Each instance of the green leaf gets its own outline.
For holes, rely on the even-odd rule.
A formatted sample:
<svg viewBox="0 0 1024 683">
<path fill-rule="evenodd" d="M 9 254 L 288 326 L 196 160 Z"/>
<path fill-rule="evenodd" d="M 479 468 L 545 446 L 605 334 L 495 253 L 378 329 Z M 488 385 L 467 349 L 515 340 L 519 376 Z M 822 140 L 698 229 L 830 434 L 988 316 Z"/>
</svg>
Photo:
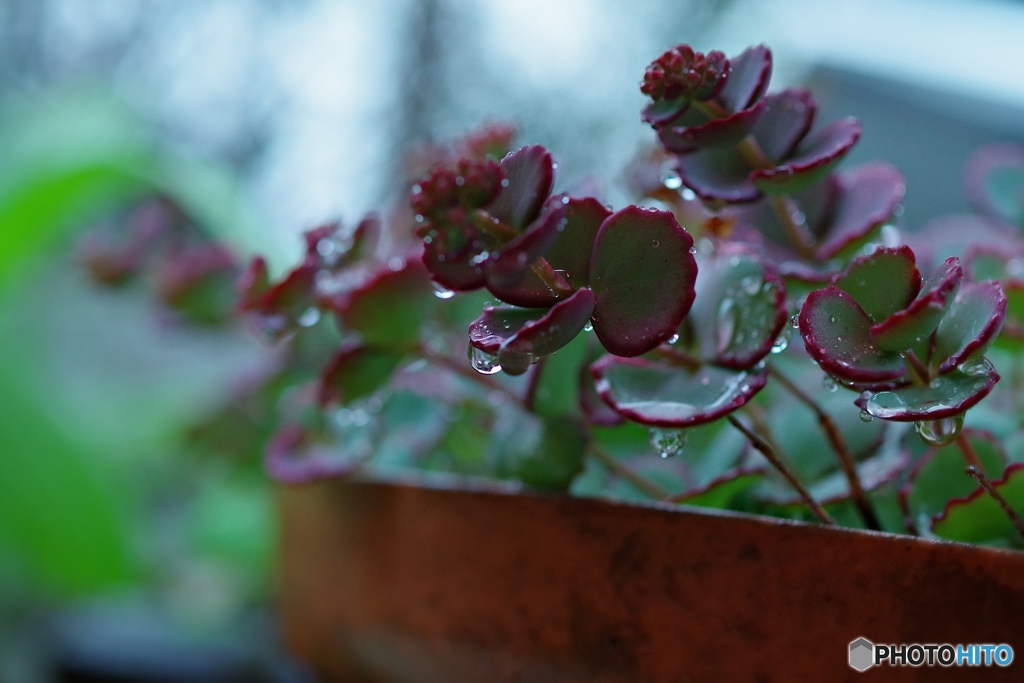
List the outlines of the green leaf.
<svg viewBox="0 0 1024 683">
<path fill-rule="evenodd" d="M 398 271 L 386 271 L 351 293 L 338 305 L 343 329 L 358 332 L 364 344 L 397 349 L 406 349 L 416 345 L 419 339 L 420 325 L 439 302 L 434 295 L 429 273 L 419 261 L 409 261 Z"/>
<path fill-rule="evenodd" d="M 761 469 L 737 469 L 729 473 L 701 488 L 693 491 L 682 497 L 677 497 L 675 501 L 682 504 L 719 509 L 726 509 L 736 497 L 749 490 L 760 482 L 765 477 L 765 471 Z"/>
<path fill-rule="evenodd" d="M 916 464 L 908 482 L 900 491 L 901 504 L 909 521 L 915 525 L 922 517 L 926 520 L 942 512 L 949 501 L 955 498 L 964 498 L 977 488 L 977 481 L 964 471 L 967 464 L 958 446 L 953 444 L 928 451 Z M 1001 476 L 1006 465 L 1006 457 L 997 439 L 990 433 L 968 428 L 963 431 L 980 458 L 986 473 L 991 479 Z"/>
<path fill-rule="evenodd" d="M 855 401 L 857 405 L 874 417 L 888 420 L 905 421 L 940 420 L 958 415 L 975 405 L 990 392 L 1000 377 L 987 361 L 983 360 L 970 368 L 970 373 L 957 370 L 934 379 L 928 386 L 909 386 L 873 392 L 866 392 Z"/>
<path fill-rule="evenodd" d="M 999 333 L 1006 315 L 1007 299 L 998 283 L 991 280 L 979 283 L 963 283 L 938 326 L 936 332 L 934 357 L 940 361 L 939 372 L 947 372 L 971 359 L 980 357 Z"/>
<path fill-rule="evenodd" d="M 944 511 L 932 519 L 932 530 L 938 537 L 964 542 L 1005 546 L 1024 547 L 1024 542 L 1000 505 L 979 486 L 967 498 L 955 500 L 949 503 Z M 1006 468 L 1003 478 L 992 482 L 993 486 L 1019 515 L 1024 515 L 1024 463 L 1017 463 Z"/>
<path fill-rule="evenodd" d="M 907 307 L 920 291 L 922 282 L 913 252 L 906 245 L 895 249 L 882 248 L 869 255 L 854 260 L 842 275 L 833 280 L 833 284 L 851 296 L 874 323 L 882 322 L 898 311 Z"/>
<path fill-rule="evenodd" d="M 389 381 L 394 371 L 403 360 L 404 353 L 385 348 L 358 346 L 351 348 L 344 348 L 337 352 L 323 371 L 320 386 L 320 402 L 325 403 L 336 401 L 345 404 L 374 393 Z"/>
<path fill-rule="evenodd" d="M 598 393 L 615 411 L 629 419 L 646 425 L 668 427 L 689 427 L 710 422 L 730 413 L 745 404 L 765 385 L 767 375 L 765 371 L 735 371 L 708 365 L 695 370 L 636 359 L 627 359 L 605 356 L 592 366 Z"/>
<path fill-rule="evenodd" d="M 573 416 L 579 412 L 580 373 L 587 358 L 588 335 L 577 335 L 577 337 L 558 352 L 543 359 L 538 367 L 532 390 L 532 410 L 544 417 Z"/>
</svg>

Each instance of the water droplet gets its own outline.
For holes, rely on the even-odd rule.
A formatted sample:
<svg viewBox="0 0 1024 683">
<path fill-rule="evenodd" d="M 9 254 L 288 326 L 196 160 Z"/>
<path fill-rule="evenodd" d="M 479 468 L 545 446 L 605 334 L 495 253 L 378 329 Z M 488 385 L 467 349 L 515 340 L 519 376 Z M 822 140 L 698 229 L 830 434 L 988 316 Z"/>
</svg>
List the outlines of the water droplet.
<svg viewBox="0 0 1024 683">
<path fill-rule="evenodd" d="M 695 255 L 697 253 L 697 249 L 696 245 L 690 247 L 689 252 L 691 255 Z"/>
<path fill-rule="evenodd" d="M 483 251 L 472 258 L 469 262 L 473 265 L 479 265 L 487 261 L 491 254 L 487 251 Z M 523 260 L 525 260 L 525 254 L 522 254 Z"/>
<path fill-rule="evenodd" d="M 420 214 L 415 214 L 414 218 L 417 223 L 421 223 L 424 222 L 425 218 L 424 216 Z"/>
<path fill-rule="evenodd" d="M 662 178 L 662 184 L 668 189 L 673 190 L 677 190 L 681 188 L 683 184 L 682 178 L 680 176 L 673 168 L 664 174 Z"/>
<path fill-rule="evenodd" d="M 455 292 L 446 288 L 442 285 L 434 281 L 433 285 L 434 289 L 434 293 L 437 298 L 444 300 L 451 299 L 455 294 Z"/>
<path fill-rule="evenodd" d="M 939 447 L 952 443 L 958 436 L 963 426 L 965 414 L 961 413 L 953 417 L 936 420 L 915 422 L 915 430 L 921 439 L 930 446 Z"/>
<path fill-rule="evenodd" d="M 673 429 L 653 428 L 649 430 L 649 442 L 652 448 L 658 453 L 660 457 L 665 458 L 676 456 L 683 452 L 685 448 L 687 440 L 687 431 L 684 429 Z"/>
<path fill-rule="evenodd" d="M 311 327 L 319 321 L 321 316 L 320 311 L 317 307 L 311 306 L 300 315 L 297 320 L 298 324 L 303 327 Z"/>
<path fill-rule="evenodd" d="M 829 319 L 831 323 L 836 323 L 838 319 L 836 315 L 831 315 Z"/>
<path fill-rule="evenodd" d="M 991 364 L 984 358 L 980 358 L 973 360 L 969 360 L 958 366 L 958 370 L 964 374 L 969 376 L 976 377 L 988 375 L 992 369 Z"/>
<path fill-rule="evenodd" d="M 667 343 L 671 345 L 676 343 L 680 340 L 680 336 L 677 332 L 677 334 L 675 334 L 669 339 Z"/>
<path fill-rule="evenodd" d="M 871 422 L 873 419 L 872 415 L 865 410 L 861 410 L 859 415 L 861 422 Z"/>
<path fill-rule="evenodd" d="M 501 180 L 501 187 L 505 188 L 509 187 L 510 183 L 509 179 L 506 178 Z"/>
<path fill-rule="evenodd" d="M 501 366 L 497 361 L 497 356 L 486 352 L 476 347 L 471 345 L 468 352 L 471 365 L 478 373 L 486 375 L 492 375 L 501 371 Z"/>
<path fill-rule="evenodd" d="M 730 347 L 734 339 L 738 324 L 738 311 L 732 298 L 728 296 L 722 300 L 717 314 L 716 327 L 716 334 L 717 350 L 722 351 Z"/>
<path fill-rule="evenodd" d="M 789 336 L 788 331 L 784 329 L 781 334 L 777 337 L 770 350 L 771 354 L 779 354 L 787 349 L 789 342 Z"/>
<path fill-rule="evenodd" d="M 556 162 L 554 163 L 552 163 L 552 169 L 557 169 L 558 167 L 558 163 Z"/>
<path fill-rule="evenodd" d="M 795 329 L 799 329 L 800 324 L 799 321 L 799 313 L 795 313 L 790 317 L 789 321 L 791 328 Z"/>
<path fill-rule="evenodd" d="M 561 200 L 561 202 L 563 205 L 567 205 L 568 204 L 570 200 L 568 196 L 563 196 Z"/>
<path fill-rule="evenodd" d="M 687 201 L 692 201 L 696 200 L 697 196 L 693 190 L 689 188 L 683 188 L 681 192 L 682 198 Z"/>
<path fill-rule="evenodd" d="M 830 393 L 834 393 L 838 390 L 838 386 L 834 378 L 828 375 L 825 375 L 822 380 L 823 389 Z"/>
<path fill-rule="evenodd" d="M 584 326 L 584 331 L 589 332 L 593 331 L 593 326 L 592 322 L 588 320 L 588 321 Z"/>
<path fill-rule="evenodd" d="M 405 265 L 405 261 L 400 257 L 395 256 L 389 259 L 388 264 L 390 270 L 394 272 L 400 271 Z"/>
<path fill-rule="evenodd" d="M 660 243 L 656 240 L 652 240 L 652 243 L 651 243 L 654 248 L 658 248 L 660 245 Z"/>
</svg>

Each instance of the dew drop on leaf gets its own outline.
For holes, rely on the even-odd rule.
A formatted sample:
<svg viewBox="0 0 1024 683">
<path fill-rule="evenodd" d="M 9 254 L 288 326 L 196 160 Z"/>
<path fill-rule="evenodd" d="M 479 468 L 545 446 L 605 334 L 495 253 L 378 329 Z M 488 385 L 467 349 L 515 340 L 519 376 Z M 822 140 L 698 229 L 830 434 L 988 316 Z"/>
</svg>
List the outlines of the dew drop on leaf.
<svg viewBox="0 0 1024 683">
<path fill-rule="evenodd" d="M 833 377 L 827 375 L 823 377 L 822 382 L 823 389 L 830 393 L 834 393 L 838 390 L 838 386 L 836 382 Z"/>
<path fill-rule="evenodd" d="M 966 375 L 974 377 L 984 376 L 990 373 L 992 369 L 991 364 L 984 358 L 973 360 L 969 360 L 957 367 L 959 371 Z"/>
<path fill-rule="evenodd" d="M 952 443 L 958 436 L 963 426 L 964 414 L 962 413 L 953 417 L 936 420 L 915 422 L 915 429 L 921 439 L 930 446 L 939 447 Z"/>
<path fill-rule="evenodd" d="M 661 458 L 667 458 L 679 455 L 684 450 L 687 440 L 687 433 L 685 429 L 671 429 L 653 428 L 649 430 L 649 442 L 652 448 L 658 453 Z"/>
<path fill-rule="evenodd" d="M 667 342 L 669 345 L 674 344 L 678 342 L 680 338 L 680 337 L 678 333 L 672 336 Z"/>
<path fill-rule="evenodd" d="M 662 176 L 662 184 L 668 189 L 673 190 L 677 190 L 681 188 L 683 184 L 682 178 L 680 176 L 675 170 L 669 170 Z"/>
<path fill-rule="evenodd" d="M 871 422 L 874 418 L 865 410 L 861 410 L 859 415 L 862 422 Z"/>
<path fill-rule="evenodd" d="M 794 329 L 799 329 L 799 313 L 795 313 L 789 318 L 790 327 Z"/>
<path fill-rule="evenodd" d="M 775 340 L 770 350 L 772 354 L 779 354 L 787 349 L 789 342 L 789 335 L 787 330 L 784 330 Z"/>
<path fill-rule="evenodd" d="M 586 324 L 584 326 L 584 331 L 589 332 L 593 331 L 593 324 L 592 322 L 588 320 Z"/>
<path fill-rule="evenodd" d="M 652 243 L 651 243 L 654 248 L 658 248 L 660 245 L 660 243 L 656 240 L 652 240 Z"/>
<path fill-rule="evenodd" d="M 501 366 L 497 361 L 497 356 L 486 352 L 476 347 L 471 345 L 468 352 L 470 363 L 474 370 L 483 375 L 492 375 L 501 371 Z"/>
<path fill-rule="evenodd" d="M 445 300 L 450 299 L 454 296 L 455 292 L 446 288 L 438 283 L 433 283 L 434 291 L 435 296 L 439 299 Z"/>
<path fill-rule="evenodd" d="M 690 247 L 689 252 L 691 255 L 695 255 L 698 251 L 696 245 Z"/>
</svg>

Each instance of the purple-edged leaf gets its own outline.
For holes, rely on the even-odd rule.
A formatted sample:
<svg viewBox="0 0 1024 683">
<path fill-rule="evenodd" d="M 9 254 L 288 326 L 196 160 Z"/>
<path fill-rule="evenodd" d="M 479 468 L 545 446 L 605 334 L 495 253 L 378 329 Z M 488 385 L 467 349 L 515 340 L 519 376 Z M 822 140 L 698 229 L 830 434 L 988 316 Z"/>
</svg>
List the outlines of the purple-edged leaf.
<svg viewBox="0 0 1024 683">
<path fill-rule="evenodd" d="M 940 515 L 932 519 L 932 531 L 941 538 L 965 542 L 1020 546 L 1021 540 L 1013 524 L 999 504 L 979 486 L 967 497 L 951 501 Z M 1024 463 L 1015 463 L 1008 466 L 1001 478 L 992 482 L 993 486 L 1019 515 L 1024 515 Z"/>
<path fill-rule="evenodd" d="M 581 332 L 594 310 L 594 296 L 591 290 L 584 288 L 558 303 L 547 311 L 542 311 L 505 307 L 486 307 L 481 316 L 470 325 L 469 332 L 470 345 L 488 354 L 497 356 L 498 362 L 507 373 L 513 375 L 522 374 L 535 361 L 562 348 Z"/>
<path fill-rule="evenodd" d="M 728 255 L 724 254 L 701 269 L 696 285 L 697 297 L 691 316 L 700 339 L 702 357 L 717 364 L 734 369 L 743 369 L 751 367 L 767 355 L 787 319 L 784 283 L 777 273 L 750 253 Z"/>
<path fill-rule="evenodd" d="M 410 261 L 399 271 L 387 270 L 335 302 L 343 329 L 358 332 L 364 344 L 393 348 L 402 348 L 416 344 L 423 319 L 428 316 L 438 302 L 434 294 L 429 274 L 420 262 Z"/>
<path fill-rule="evenodd" d="M 767 371 L 735 371 L 708 365 L 696 370 L 654 363 L 641 359 L 626 359 L 606 356 L 591 366 L 597 390 L 602 399 L 618 413 L 630 420 L 651 426 L 670 427 L 687 427 L 707 423 L 730 413 L 745 404 L 766 384 Z"/>
<path fill-rule="evenodd" d="M 715 99 L 729 111 L 738 111 L 749 107 L 762 97 L 767 90 L 772 70 L 772 53 L 764 44 L 747 49 L 738 56 L 730 60 L 731 69 L 723 88 Z"/>
<path fill-rule="evenodd" d="M 909 305 L 920 292 L 922 281 L 913 253 L 907 245 L 896 248 L 882 248 L 869 255 L 855 259 L 842 274 L 834 279 L 832 284 L 848 294 L 874 322 L 880 322 Z"/>
<path fill-rule="evenodd" d="M 789 156 L 811 128 L 816 109 L 816 102 L 808 90 L 801 88 L 791 88 L 767 97 L 762 101 L 766 108 L 757 121 L 752 131 L 762 150 L 770 160 L 778 162 Z"/>
<path fill-rule="evenodd" d="M 730 203 L 742 203 L 756 201 L 761 195 L 751 179 L 750 165 L 737 150 L 728 148 L 709 148 L 679 157 L 679 171 L 683 182 L 701 198 L 706 201 L 718 200 Z"/>
<path fill-rule="evenodd" d="M 829 227 L 819 248 L 819 257 L 824 260 L 830 259 L 849 247 L 860 243 L 870 233 L 889 219 L 905 193 L 905 181 L 897 169 L 885 163 L 869 163 L 840 175 L 840 191 Z"/>
<path fill-rule="evenodd" d="M 858 140 L 861 133 L 861 125 L 856 119 L 848 118 L 834 122 L 805 139 L 799 146 L 794 156 L 786 160 L 784 164 L 770 169 L 757 169 L 751 173 L 752 182 L 758 190 L 767 194 L 789 194 L 798 192 L 820 181 L 827 176 Z"/>
<path fill-rule="evenodd" d="M 999 380 L 999 376 L 987 361 L 982 360 L 969 369 L 969 373 L 958 370 L 939 376 L 926 386 L 906 386 L 889 390 L 863 393 L 854 403 L 873 417 L 900 422 L 930 420 L 939 420 L 955 416 L 971 408 L 987 395 Z"/>
<path fill-rule="evenodd" d="M 604 221 L 595 241 L 590 267 L 590 284 L 597 301 L 592 321 L 597 336 L 607 350 L 620 356 L 635 356 L 649 351 L 673 336 L 693 303 L 697 266 L 692 254 L 693 240 L 669 212 L 646 210 L 633 206 L 617 212 Z"/>
<path fill-rule="evenodd" d="M 599 426 L 615 426 L 623 423 L 625 418 L 613 410 L 608 404 L 603 401 L 597 392 L 594 379 L 589 370 L 589 366 L 584 365 L 579 377 L 579 407 L 587 422 L 592 425 Z"/>
<path fill-rule="evenodd" d="M 956 257 L 950 257 L 940 267 L 923 285 L 921 291 L 908 307 L 894 314 L 882 322 L 873 325 L 870 331 L 870 338 L 875 345 L 884 350 L 899 351 L 913 348 L 932 334 L 942 318 L 950 299 L 957 290 L 963 278 L 963 271 Z"/>
<path fill-rule="evenodd" d="M 340 349 L 331 359 L 321 376 L 319 388 L 319 400 L 321 404 L 336 402 L 344 404 L 371 394 L 387 383 L 394 371 L 402 361 L 404 354 L 390 349 L 361 346 Z"/>
<path fill-rule="evenodd" d="M 1020 233 L 1012 227 L 995 220 L 975 215 L 958 214 L 939 218 L 929 222 L 921 229 L 903 234 L 904 241 L 913 249 L 922 268 L 926 270 L 929 265 L 937 265 L 950 256 L 963 256 L 968 249 L 982 246 L 1004 249 L 1020 240 Z"/>
<path fill-rule="evenodd" d="M 819 238 L 829 230 L 832 210 L 840 192 L 839 182 L 834 174 L 821 182 L 794 196 L 796 202 L 805 217 L 805 223 L 815 237 Z M 796 257 L 792 252 L 792 244 L 784 227 L 768 199 L 762 199 L 753 203 L 737 205 L 729 208 L 730 213 L 735 215 L 740 224 L 752 227 L 767 240 L 784 248 L 789 252 L 787 257 Z M 778 257 L 768 259 L 778 266 L 780 261 Z"/>
<path fill-rule="evenodd" d="M 465 226 L 455 234 L 433 236 L 428 233 L 424 238 L 423 264 L 429 271 L 433 280 L 441 286 L 452 291 L 471 291 L 485 286 L 486 280 L 483 268 L 480 262 L 483 254 L 487 252 L 488 248 L 474 228 Z"/>
<path fill-rule="evenodd" d="M 981 213 L 1024 227 L 1024 146 L 1003 143 L 988 146 L 978 149 L 968 162 L 965 169 L 965 187 L 968 199 L 973 207 Z"/>
<path fill-rule="evenodd" d="M 524 231 L 490 255 L 486 262 L 485 270 L 489 285 L 500 291 L 513 290 L 521 284 L 530 270 L 530 265 L 546 253 L 566 226 L 566 218 L 563 206 L 560 202 L 556 204 L 549 204 L 547 211 Z"/>
<path fill-rule="evenodd" d="M 671 100 L 662 100 L 655 102 L 650 102 L 646 105 L 641 114 L 641 120 L 656 128 L 672 122 L 683 114 L 687 109 L 689 105 L 689 99 L 684 96 Z"/>
<path fill-rule="evenodd" d="M 714 119 L 702 125 L 683 127 L 662 127 L 657 134 L 663 147 L 668 151 L 679 154 L 692 152 L 700 148 L 734 146 L 750 133 L 766 108 L 768 98 L 754 106 L 720 119 Z"/>
<path fill-rule="evenodd" d="M 808 297 L 800 312 L 799 321 L 800 331 L 809 355 L 830 375 L 853 383 L 890 381 L 902 377 L 907 371 L 900 354 L 881 350 L 871 344 L 869 334 L 872 321 L 851 296 L 834 285 L 825 289 L 814 291 Z"/>
<path fill-rule="evenodd" d="M 999 333 L 1006 316 L 1007 302 L 1006 296 L 999 284 L 993 280 L 979 283 L 962 283 L 936 330 L 935 358 L 942 360 L 938 370 L 944 373 L 983 353 Z"/>
<path fill-rule="evenodd" d="M 955 444 L 931 449 L 917 461 L 906 484 L 900 488 L 899 499 L 910 528 L 917 528 L 919 520 L 923 517 L 928 521 L 931 516 L 941 513 L 950 499 L 967 497 L 977 486 L 976 480 L 964 472 L 966 465 L 961 449 Z M 1001 475 L 1007 463 L 1007 458 L 999 440 L 990 432 L 968 428 L 963 430 L 981 461 L 987 475 L 994 479 Z"/>
<path fill-rule="evenodd" d="M 553 163 L 550 155 L 541 145 L 525 146 L 507 156 L 500 163 L 504 176 L 503 188 L 487 209 L 492 216 L 509 225 L 521 230 L 535 220 L 550 193 L 553 181 Z"/>
<path fill-rule="evenodd" d="M 590 263 L 594 245 L 600 227 L 612 212 L 594 198 L 571 198 L 564 204 L 566 224 L 547 253 L 546 257 L 553 268 L 566 274 L 572 287 L 589 286 Z"/>
</svg>

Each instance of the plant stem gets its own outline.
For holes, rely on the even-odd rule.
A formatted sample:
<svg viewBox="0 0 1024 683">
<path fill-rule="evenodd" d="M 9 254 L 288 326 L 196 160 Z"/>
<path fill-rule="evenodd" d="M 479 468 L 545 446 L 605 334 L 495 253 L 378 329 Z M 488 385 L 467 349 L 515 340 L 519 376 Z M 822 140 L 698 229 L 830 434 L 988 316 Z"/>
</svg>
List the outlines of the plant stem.
<svg viewBox="0 0 1024 683">
<path fill-rule="evenodd" d="M 930 381 L 930 373 L 927 367 L 921 361 L 912 349 L 902 353 L 903 358 L 910 366 L 914 372 L 912 373 L 914 381 L 922 386 L 927 386 Z"/>
<path fill-rule="evenodd" d="M 965 459 L 969 467 L 974 467 L 984 476 L 984 467 L 977 452 L 962 429 L 957 435 L 956 439 L 956 443 Z"/>
<path fill-rule="evenodd" d="M 423 358 L 432 363 L 452 371 L 464 378 L 479 384 L 490 391 L 499 392 L 514 403 L 525 408 L 525 403 L 522 398 L 493 378 L 479 373 L 466 364 L 443 354 L 434 353 L 421 346 L 419 353 Z"/>
<path fill-rule="evenodd" d="M 965 472 L 976 479 L 979 483 L 986 491 L 1001 507 L 1016 529 L 1021 539 L 1024 539 L 1024 521 L 1020 516 L 1009 504 L 1006 500 L 995 488 L 989 479 L 985 476 L 984 472 L 975 465 L 966 467 Z"/>
<path fill-rule="evenodd" d="M 530 265 L 531 271 L 555 294 L 556 298 L 564 298 L 570 295 L 575 291 L 553 268 L 545 258 L 540 257 Z M 513 228 L 481 211 L 477 211 L 473 216 L 475 226 L 502 244 L 509 242 L 520 234 Z"/>
<path fill-rule="evenodd" d="M 603 465 L 612 472 L 656 500 L 663 500 L 670 497 L 670 493 L 658 485 L 635 472 L 623 464 L 611 453 L 594 441 L 590 440 L 587 447 L 589 453 L 593 456 Z"/>
<path fill-rule="evenodd" d="M 821 408 L 815 400 L 774 367 L 769 366 L 769 373 L 795 397 L 814 412 L 825 435 L 837 456 L 856 506 L 868 528 L 874 530 L 880 530 L 880 524 L 858 476 L 854 458 L 850 452 L 844 437 L 832 417 Z"/>
<path fill-rule="evenodd" d="M 746 436 L 753 446 L 765 456 L 769 461 L 786 479 L 808 506 L 814 515 L 825 525 L 835 525 L 835 522 L 819 503 L 812 497 L 810 493 L 799 481 L 794 474 L 781 460 L 767 441 L 745 426 L 733 414 L 726 417 L 734 427 Z"/>
</svg>

